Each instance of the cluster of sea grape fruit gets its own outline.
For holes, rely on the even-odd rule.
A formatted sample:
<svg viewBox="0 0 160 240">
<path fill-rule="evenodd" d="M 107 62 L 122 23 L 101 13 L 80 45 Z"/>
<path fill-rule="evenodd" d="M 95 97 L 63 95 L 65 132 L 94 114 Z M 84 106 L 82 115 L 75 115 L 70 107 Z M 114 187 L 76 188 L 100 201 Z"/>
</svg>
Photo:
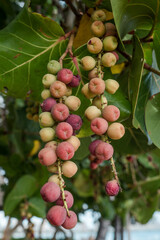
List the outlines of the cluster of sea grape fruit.
<svg viewBox="0 0 160 240">
<path fill-rule="evenodd" d="M 26 203 L 21 203 L 20 208 L 20 213 L 22 220 L 27 219 L 28 221 L 28 226 L 26 230 L 26 236 L 28 240 L 32 240 L 36 239 L 34 237 L 34 225 L 31 221 L 32 215 L 28 210 L 29 210 L 29 206 L 28 202 L 24 202 Z"/>
<path fill-rule="evenodd" d="M 27 107 L 26 108 L 26 115 L 27 119 L 32 120 L 36 122 L 38 122 L 39 117 L 38 112 L 39 114 L 39 102 L 35 102 L 29 99 L 27 99 L 26 102 Z"/>
<path fill-rule="evenodd" d="M 52 225 L 57 226 L 62 226 L 67 229 L 73 228 L 77 222 L 77 217 L 74 211 L 68 210 L 72 207 L 74 200 L 72 195 L 68 190 L 64 190 L 65 182 L 62 176 L 70 178 L 76 174 L 77 170 L 77 165 L 72 161 L 70 161 L 74 155 L 75 151 L 79 148 L 80 144 L 79 139 L 75 135 L 80 129 L 82 125 L 82 118 L 78 115 L 74 114 L 74 111 L 77 111 L 80 106 L 81 102 L 79 98 L 75 96 L 72 96 L 72 88 L 77 87 L 80 82 L 80 76 L 74 76 L 70 69 L 62 68 L 59 62 L 55 60 L 51 60 L 47 65 L 48 73 L 43 77 L 42 81 L 44 88 L 41 95 L 44 100 L 41 105 L 42 112 L 39 116 L 39 122 L 41 127 L 40 134 L 42 141 L 46 143 L 43 149 L 41 149 L 38 155 L 41 164 L 47 166 L 48 171 L 54 174 L 48 179 L 48 182 L 42 187 L 40 193 L 45 202 L 53 202 L 56 204 L 47 212 L 47 218 Z"/>
<path fill-rule="evenodd" d="M 114 150 L 112 146 L 109 141 L 109 139 L 117 140 L 123 137 L 125 130 L 124 126 L 120 123 L 116 122 L 120 116 L 120 110 L 116 106 L 112 105 L 108 105 L 107 99 L 104 94 L 105 91 L 113 95 L 119 88 L 119 84 L 116 80 L 112 79 L 103 80 L 104 75 L 103 71 L 102 71 L 104 67 L 109 67 L 114 66 L 118 59 L 118 55 L 115 51 L 118 45 L 118 41 L 116 35 L 116 29 L 114 24 L 110 23 L 104 23 L 106 20 L 106 13 L 102 10 L 98 10 L 92 13 L 92 18 L 93 22 L 91 26 L 91 29 L 94 36 L 89 40 L 87 44 L 87 48 L 90 53 L 94 54 L 93 57 L 89 56 L 86 56 L 81 59 L 82 66 L 85 71 L 89 71 L 88 75 L 89 83 L 85 84 L 82 88 L 82 92 L 86 98 L 91 99 L 92 105 L 87 108 L 85 112 L 85 115 L 88 120 L 91 121 L 91 130 L 97 135 L 97 139 L 92 142 L 89 147 L 90 153 L 89 160 L 90 158 L 91 163 L 90 165 L 92 169 L 95 169 L 104 161 L 110 160 L 113 156 Z M 119 190 L 119 184 L 116 180 L 112 180 L 107 182 L 105 187 L 107 195 L 113 196 L 117 195 Z"/>
</svg>

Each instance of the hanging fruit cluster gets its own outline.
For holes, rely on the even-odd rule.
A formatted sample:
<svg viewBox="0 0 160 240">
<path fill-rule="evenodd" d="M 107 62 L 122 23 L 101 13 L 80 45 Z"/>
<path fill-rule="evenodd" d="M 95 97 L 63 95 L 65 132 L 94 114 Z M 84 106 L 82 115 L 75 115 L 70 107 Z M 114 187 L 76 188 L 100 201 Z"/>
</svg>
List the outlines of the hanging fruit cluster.
<svg viewBox="0 0 160 240">
<path fill-rule="evenodd" d="M 39 120 L 41 128 L 40 135 L 42 141 L 46 143 L 43 149 L 39 152 L 38 156 L 41 164 L 45 165 L 49 172 L 53 173 L 46 184 L 42 187 L 40 192 L 44 201 L 55 203 L 50 209 L 47 214 L 47 218 L 52 225 L 57 226 L 62 226 L 67 229 L 73 228 L 77 222 L 77 216 L 73 211 L 69 210 L 72 206 L 74 201 L 71 193 L 65 189 L 65 182 L 62 176 L 70 178 L 77 172 L 77 166 L 73 161 L 69 161 L 73 158 L 75 151 L 80 147 L 80 141 L 76 136 L 82 125 L 82 120 L 80 116 L 73 113 L 79 109 L 81 102 L 79 98 L 72 95 L 72 88 L 78 87 L 81 79 L 79 75 L 74 75 L 70 69 L 62 68 L 62 56 L 60 62 L 52 60 L 47 64 L 48 73 L 43 77 L 42 81 L 44 88 L 41 95 L 44 101 L 41 105 L 42 112 L 39 116 Z M 120 186 L 113 158 L 113 154 L 114 150 L 108 138 L 117 140 L 124 136 L 125 130 L 121 123 L 116 122 L 120 116 L 120 112 L 118 108 L 112 105 L 108 105 L 107 99 L 104 94 L 106 90 L 110 95 L 115 93 L 119 87 L 118 81 L 111 79 L 103 80 L 104 75 L 103 68 L 114 66 L 118 59 L 118 54 L 114 51 L 118 45 L 118 41 L 116 35 L 116 27 L 111 23 L 104 23 L 106 19 L 106 13 L 102 10 L 97 10 L 92 15 L 93 22 L 91 28 L 94 35 L 87 43 L 87 49 L 94 56 L 85 56 L 80 60 L 84 71 L 89 71 L 88 75 L 89 83 L 82 86 L 82 93 L 91 101 L 91 105 L 85 111 L 85 116 L 91 123 L 90 128 L 96 136 L 96 140 L 91 143 L 89 147 L 90 152 L 91 168 L 96 169 L 102 162 L 110 159 L 115 178 L 107 183 L 105 187 L 107 195 L 114 196 L 118 194 Z M 68 48 L 64 54 L 64 58 L 69 51 Z M 71 41 L 67 47 L 70 48 Z"/>
<path fill-rule="evenodd" d="M 82 66 L 85 71 L 89 71 L 88 76 L 89 82 L 83 86 L 82 91 L 86 98 L 91 99 L 92 105 L 87 108 L 85 112 L 86 118 L 91 122 L 90 126 L 92 131 L 96 134 L 96 139 L 89 145 L 90 154 L 89 158 L 91 162 L 90 167 L 95 170 L 103 161 L 111 160 L 111 163 L 115 177 L 115 179 L 107 182 L 105 187 L 107 195 L 113 196 L 117 195 L 120 187 L 118 178 L 114 162 L 113 157 L 114 150 L 108 138 L 115 140 L 122 138 L 125 133 L 124 127 L 121 123 L 115 122 L 119 119 L 120 115 L 120 110 L 116 106 L 112 105 L 108 105 L 107 100 L 104 93 L 106 91 L 111 94 L 113 94 L 119 89 L 119 84 L 116 80 L 112 79 L 103 80 L 104 77 L 103 68 L 107 67 L 108 68 L 114 66 L 119 58 L 117 53 L 115 51 L 118 45 L 117 32 L 114 24 L 110 23 L 104 23 L 106 19 L 106 13 L 102 10 L 97 10 L 92 14 L 92 18 L 93 22 L 91 26 L 91 30 L 94 36 L 89 40 L 87 44 L 87 48 L 90 53 L 95 54 L 92 56 L 86 56 L 82 58 L 81 62 Z"/>
<path fill-rule="evenodd" d="M 46 166 L 49 172 L 53 173 L 46 184 L 41 189 L 40 193 L 45 202 L 55 202 L 55 205 L 48 211 L 47 218 L 52 225 L 57 226 L 62 226 L 67 229 L 73 228 L 77 222 L 77 216 L 73 211 L 69 210 L 72 206 L 74 201 L 72 194 L 68 191 L 64 190 L 65 186 L 65 182 L 62 176 L 70 178 L 77 172 L 77 165 L 72 161 L 70 161 L 74 155 L 75 151 L 79 148 L 80 144 L 79 139 L 75 135 L 80 129 L 82 125 L 82 121 L 81 117 L 72 113 L 80 108 L 81 102 L 77 96 L 72 96 L 72 88 L 77 87 L 80 82 L 80 76 L 74 76 L 70 69 L 61 68 L 61 64 L 53 59 L 48 63 L 47 68 L 49 73 L 43 77 L 42 81 L 44 88 L 41 95 L 44 100 L 41 106 L 42 112 L 39 116 L 39 121 L 42 128 L 40 131 L 41 140 L 46 143 L 43 149 L 39 152 L 38 156 L 41 163 Z"/>
</svg>

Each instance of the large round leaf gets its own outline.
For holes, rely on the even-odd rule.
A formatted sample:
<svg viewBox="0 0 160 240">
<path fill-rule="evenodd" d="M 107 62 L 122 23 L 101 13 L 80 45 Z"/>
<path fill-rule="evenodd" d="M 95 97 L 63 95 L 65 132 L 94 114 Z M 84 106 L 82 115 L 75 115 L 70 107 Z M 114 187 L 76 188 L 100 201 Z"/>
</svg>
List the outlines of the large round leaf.
<svg viewBox="0 0 160 240">
<path fill-rule="evenodd" d="M 155 95 L 147 102 L 145 114 L 145 117 L 146 125 L 148 133 L 153 143 L 159 148 L 160 148 L 160 93 L 159 93 Z"/>
</svg>

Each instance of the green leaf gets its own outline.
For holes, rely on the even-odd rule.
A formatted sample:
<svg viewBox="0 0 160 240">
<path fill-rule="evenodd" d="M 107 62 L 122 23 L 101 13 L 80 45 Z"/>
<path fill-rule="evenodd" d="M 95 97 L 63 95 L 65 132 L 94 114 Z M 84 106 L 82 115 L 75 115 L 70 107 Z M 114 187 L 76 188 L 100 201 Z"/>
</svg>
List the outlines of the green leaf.
<svg viewBox="0 0 160 240">
<path fill-rule="evenodd" d="M 128 154 L 132 155 L 133 154 L 137 154 L 147 152 L 151 150 L 155 147 L 154 145 L 150 145 L 148 144 L 148 140 L 147 138 L 140 130 L 128 128 L 128 130 L 126 127 L 126 131 L 124 137 L 119 140 L 112 140 L 112 142 L 111 142 L 115 150 L 115 152 L 117 152 L 123 155 Z"/>
<path fill-rule="evenodd" d="M 84 197 L 94 196 L 93 195 L 93 185 L 91 181 L 90 180 L 90 172 L 84 169 L 77 175 L 77 176 L 74 182 L 74 186 L 79 196 Z"/>
<path fill-rule="evenodd" d="M 132 60 L 129 78 L 129 88 L 130 98 L 132 102 L 133 121 L 132 122 L 134 127 L 137 128 L 140 126 L 138 119 L 135 117 L 139 117 L 139 108 L 137 112 L 137 109 L 138 101 L 143 102 L 143 101 L 145 97 L 144 91 L 142 95 L 143 88 L 142 90 L 141 88 L 141 96 L 140 93 L 140 89 L 141 85 L 142 75 L 144 60 L 144 56 L 142 47 L 140 42 L 137 36 L 135 36 L 133 40 L 134 40 L 133 44 L 134 48 L 133 49 Z M 144 108 L 145 106 L 141 107 Z M 143 100 L 142 98 L 143 96 Z"/>
<path fill-rule="evenodd" d="M 40 217 L 41 218 L 45 218 L 46 214 L 46 204 L 42 199 L 41 197 L 34 197 L 30 199 L 29 202 L 29 209 L 28 211 L 34 216 Z"/>
<path fill-rule="evenodd" d="M 152 0 L 154 1 L 146 0 L 136 0 L 132 1 L 124 0 L 119 1 L 115 0 L 111 0 L 111 3 L 115 22 L 119 35 L 122 39 L 129 31 L 136 29 L 143 29 L 150 30 L 152 27 L 155 21 L 157 13 L 158 4 L 159 0 Z"/>
<path fill-rule="evenodd" d="M 133 207 L 131 210 L 131 212 L 137 221 L 143 224 L 146 224 L 151 218 L 153 214 L 157 209 L 158 211 L 159 197 L 160 196 L 154 196 L 147 199 L 141 197 L 137 199 L 135 199 Z"/>
<path fill-rule="evenodd" d="M 145 119 L 147 131 L 149 135 L 149 136 L 154 144 L 159 148 L 160 148 L 160 93 L 153 95 L 153 97 L 149 100 L 148 101 L 146 107 L 145 115 Z"/>
<path fill-rule="evenodd" d="M 60 55 L 61 51 L 65 42 L 61 37 L 64 33 L 60 26 L 55 22 L 48 18 L 36 13 L 33 13 L 27 9 L 26 5 L 21 12 L 14 21 L 10 23 L 7 27 L 0 32 L 0 60 L 1 64 L 0 69 L 0 90 L 7 89 L 7 94 L 19 98 L 24 98 L 29 89 L 30 91 L 31 89 L 33 98 L 40 100 L 40 93 L 42 89 L 42 85 L 41 81 L 42 77 L 47 71 L 46 67 L 48 62 L 54 54 L 54 59 L 58 59 Z M 58 45 L 58 48 L 55 47 Z"/>
<path fill-rule="evenodd" d="M 37 189 L 38 185 L 36 179 L 30 175 L 24 175 L 26 176 L 22 176 L 16 183 L 13 189 L 12 190 L 8 195 L 5 201 L 4 206 L 4 210 L 6 215 L 10 215 L 21 201 L 32 196 L 35 192 Z"/>
<path fill-rule="evenodd" d="M 74 156 L 74 159 L 77 160 L 82 160 L 88 156 L 89 154 L 89 145 L 91 142 L 91 137 L 87 137 L 85 138 L 80 138 L 80 140 L 81 144 L 79 148 L 76 152 Z"/>
</svg>

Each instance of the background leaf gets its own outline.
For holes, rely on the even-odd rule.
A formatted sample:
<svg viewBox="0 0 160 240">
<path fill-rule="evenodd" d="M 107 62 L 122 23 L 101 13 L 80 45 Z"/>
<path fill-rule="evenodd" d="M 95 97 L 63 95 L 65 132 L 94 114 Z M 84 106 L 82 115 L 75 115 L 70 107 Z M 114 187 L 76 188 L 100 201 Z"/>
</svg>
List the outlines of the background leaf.
<svg viewBox="0 0 160 240">
<path fill-rule="evenodd" d="M 41 80 L 43 75 L 47 72 L 46 68 L 47 67 L 43 68 L 39 66 L 46 66 L 48 61 L 52 58 L 53 51 L 55 51 L 54 55 L 54 59 L 58 59 L 61 51 L 62 43 L 60 43 L 60 38 L 64 33 L 61 27 L 55 22 L 48 18 L 44 18 L 39 14 L 28 11 L 26 5 L 21 12 L 14 21 L 9 24 L 5 29 L 0 32 L 0 59 L 1 63 L 0 70 L 0 90 L 7 89 L 7 94 L 19 98 L 24 98 L 29 90 L 32 90 L 32 98 L 39 100 L 40 98 L 40 93 L 42 89 L 42 85 Z M 58 53 L 55 47 L 58 43 Z"/>
<path fill-rule="evenodd" d="M 5 201 L 4 206 L 4 210 L 6 215 L 10 215 L 21 201 L 32 196 L 35 192 L 37 190 L 38 186 L 36 179 L 30 175 L 24 175 L 26 176 L 22 176 L 16 183 L 14 187 L 10 193 L 8 195 Z"/>
<path fill-rule="evenodd" d="M 129 0 L 131 1 L 125 0 L 118 1 L 116 0 L 111 0 L 112 9 L 114 17 L 114 20 L 120 37 L 122 38 L 130 31 L 138 28 L 148 30 L 148 31 L 151 29 L 156 17 L 157 13 L 158 0 L 152 0 L 154 1 L 146 0 Z"/>
<path fill-rule="evenodd" d="M 149 100 L 148 101 L 146 106 L 145 117 L 146 125 L 148 133 L 153 143 L 159 148 L 160 148 L 160 93 L 159 93 L 155 95 Z"/>
</svg>

